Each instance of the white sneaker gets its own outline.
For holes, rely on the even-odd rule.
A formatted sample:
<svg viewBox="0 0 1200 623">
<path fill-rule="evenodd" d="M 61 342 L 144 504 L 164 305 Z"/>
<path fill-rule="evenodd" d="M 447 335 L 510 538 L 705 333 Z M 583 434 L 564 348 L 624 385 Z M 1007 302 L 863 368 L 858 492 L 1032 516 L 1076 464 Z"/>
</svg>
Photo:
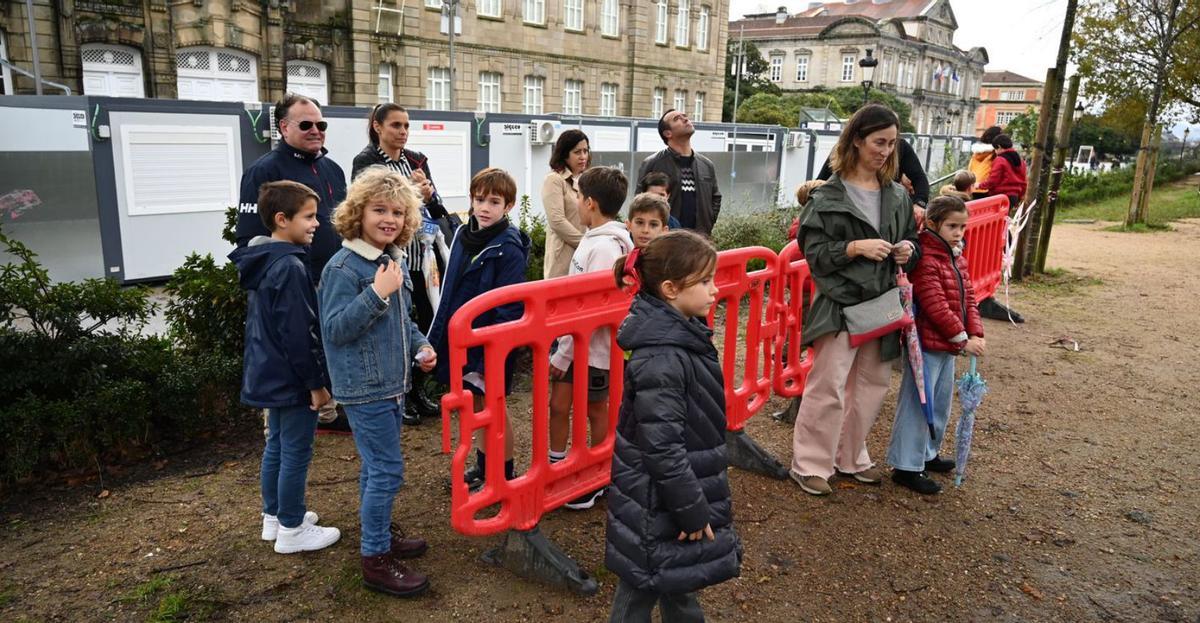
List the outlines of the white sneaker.
<svg viewBox="0 0 1200 623">
<path fill-rule="evenodd" d="M 332 545 L 340 539 L 340 532 L 337 528 L 320 526 L 302 523 L 299 527 L 295 528 L 280 527 L 274 545 L 274 552 L 282 554 L 288 554 L 307 551 L 316 551 Z"/>
<path fill-rule="evenodd" d="M 268 515 L 264 513 L 262 516 L 263 520 L 261 539 L 265 541 L 272 541 L 276 540 L 278 531 L 280 526 L 277 516 Z M 303 517 L 302 524 L 317 525 L 319 517 L 316 512 L 311 511 L 307 511 Z"/>
</svg>

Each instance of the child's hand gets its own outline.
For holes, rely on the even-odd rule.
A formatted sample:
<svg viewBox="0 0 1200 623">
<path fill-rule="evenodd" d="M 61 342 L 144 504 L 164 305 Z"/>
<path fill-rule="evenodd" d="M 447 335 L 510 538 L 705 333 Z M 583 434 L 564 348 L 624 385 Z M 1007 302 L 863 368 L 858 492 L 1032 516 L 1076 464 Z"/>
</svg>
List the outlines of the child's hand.
<svg viewBox="0 0 1200 623">
<path fill-rule="evenodd" d="M 847 255 L 851 257 L 861 256 L 876 262 L 885 260 L 892 251 L 893 245 L 887 241 L 882 239 L 864 239 L 851 241 L 847 247 Z"/>
<path fill-rule="evenodd" d="M 551 363 L 549 366 L 549 375 L 551 379 L 556 380 L 560 380 L 564 378 L 566 371 L 558 368 Z"/>
<path fill-rule="evenodd" d="M 310 390 L 310 397 L 311 401 L 310 408 L 314 411 L 319 411 L 321 407 L 329 403 L 331 399 L 330 392 L 324 387 L 314 390 Z"/>
<path fill-rule="evenodd" d="M 699 541 L 702 537 L 706 537 L 711 541 L 715 541 L 715 536 L 709 523 L 703 529 L 692 533 L 680 532 L 678 539 L 680 541 L 688 540 L 689 541 Z"/>
<path fill-rule="evenodd" d="M 401 275 L 399 263 L 394 261 L 389 261 L 386 265 L 380 265 L 376 273 L 372 287 L 381 300 L 387 300 L 389 296 L 399 290 L 403 283 L 403 279 Z"/>
<path fill-rule="evenodd" d="M 975 336 L 969 338 L 964 348 L 965 353 L 976 356 L 983 356 L 985 353 L 985 339 L 981 337 L 973 337 Z"/>
<path fill-rule="evenodd" d="M 415 357 L 419 368 L 424 372 L 429 372 L 436 366 L 437 360 L 437 355 L 433 348 L 429 346 L 423 346 L 418 351 Z"/>
</svg>

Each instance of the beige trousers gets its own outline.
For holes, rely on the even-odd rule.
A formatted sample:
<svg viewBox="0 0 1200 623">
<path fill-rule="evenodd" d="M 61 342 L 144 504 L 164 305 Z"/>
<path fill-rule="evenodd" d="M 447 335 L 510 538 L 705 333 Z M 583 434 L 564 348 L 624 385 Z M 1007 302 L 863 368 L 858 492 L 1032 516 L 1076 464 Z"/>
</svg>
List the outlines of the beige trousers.
<svg viewBox="0 0 1200 623">
<path fill-rule="evenodd" d="M 881 339 L 873 340 L 856 348 L 850 348 L 847 332 L 824 335 L 815 341 L 813 368 L 807 378 L 803 396 L 794 427 L 792 470 L 802 476 L 819 476 L 828 480 L 836 470 L 846 473 L 858 473 L 873 466 L 866 445 L 867 436 L 881 408 L 890 383 L 892 364 L 880 360 Z"/>
</svg>

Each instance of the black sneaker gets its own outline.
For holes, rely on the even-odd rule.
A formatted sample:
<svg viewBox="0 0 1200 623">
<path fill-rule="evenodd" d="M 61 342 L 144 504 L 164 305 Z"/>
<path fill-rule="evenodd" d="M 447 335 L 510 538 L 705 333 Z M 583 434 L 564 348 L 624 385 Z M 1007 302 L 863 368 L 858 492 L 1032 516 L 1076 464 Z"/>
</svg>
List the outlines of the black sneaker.
<svg viewBox="0 0 1200 623">
<path fill-rule="evenodd" d="M 401 419 L 404 426 L 416 426 L 420 424 L 422 420 L 422 416 L 418 409 L 411 400 L 405 400 L 405 409 Z"/>
<path fill-rule="evenodd" d="M 939 458 L 941 457 L 936 455 L 934 459 L 925 462 L 925 470 L 928 472 L 947 473 L 952 471 L 955 469 L 956 465 L 955 461 L 949 459 Z"/>
<path fill-rule="evenodd" d="M 895 483 L 910 489 L 918 493 L 925 495 L 938 494 L 941 490 L 941 486 L 936 482 L 926 476 L 924 472 L 915 472 L 896 469 L 897 470 L 893 470 L 892 478 Z"/>
<path fill-rule="evenodd" d="M 476 456 L 475 464 L 467 468 L 464 472 L 464 480 L 467 484 L 470 491 L 475 492 L 481 489 L 485 482 L 485 454 L 477 449 L 475 452 Z"/>
<path fill-rule="evenodd" d="M 332 422 L 326 423 L 318 423 L 316 430 L 316 434 L 351 435 L 352 431 L 348 418 L 339 405 L 337 416 Z"/>
<path fill-rule="evenodd" d="M 604 494 L 605 489 L 601 488 L 585 494 L 577 498 L 566 503 L 565 507 L 572 510 L 584 510 L 592 508 L 596 503 L 597 499 Z"/>
</svg>

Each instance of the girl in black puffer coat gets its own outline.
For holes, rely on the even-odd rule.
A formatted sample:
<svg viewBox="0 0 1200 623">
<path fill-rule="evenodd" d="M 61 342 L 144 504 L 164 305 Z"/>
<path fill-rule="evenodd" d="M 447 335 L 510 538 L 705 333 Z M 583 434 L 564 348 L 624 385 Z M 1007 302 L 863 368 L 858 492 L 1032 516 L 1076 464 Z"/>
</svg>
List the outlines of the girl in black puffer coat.
<svg viewBox="0 0 1200 623">
<path fill-rule="evenodd" d="M 702 321 L 713 304 L 717 290 L 713 282 L 717 256 L 711 242 L 689 231 L 680 230 L 667 233 L 618 261 L 614 269 L 618 283 L 640 289 L 616 337 L 620 347 L 632 353 L 626 367 L 624 391 L 616 432 L 606 538 L 606 566 L 620 578 L 610 622 L 648 622 L 657 602 L 664 622 L 705 620 L 694 591 L 740 575 L 741 541 L 733 529 L 731 495 L 726 471 L 724 382 L 711 331 Z"/>
</svg>

